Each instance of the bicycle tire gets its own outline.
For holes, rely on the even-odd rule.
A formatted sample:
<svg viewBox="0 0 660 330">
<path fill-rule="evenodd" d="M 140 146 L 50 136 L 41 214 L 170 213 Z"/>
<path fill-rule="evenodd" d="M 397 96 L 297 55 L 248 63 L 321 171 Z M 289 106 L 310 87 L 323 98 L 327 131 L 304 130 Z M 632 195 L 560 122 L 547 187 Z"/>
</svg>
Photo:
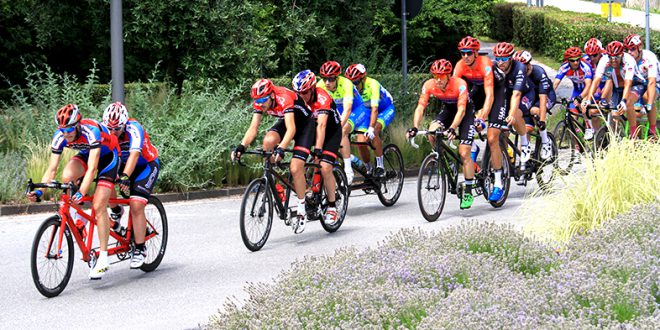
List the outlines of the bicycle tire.
<svg viewBox="0 0 660 330">
<path fill-rule="evenodd" d="M 540 160 L 540 151 L 535 152 L 538 157 L 538 166 L 535 175 L 536 180 L 541 190 L 547 190 L 550 188 L 555 177 L 556 168 L 554 164 L 557 160 L 558 156 L 558 151 L 556 143 L 553 134 L 547 131 L 548 138 L 551 142 L 552 154 L 551 158 L 547 160 Z"/>
<path fill-rule="evenodd" d="M 557 125 L 552 133 L 557 150 L 558 153 L 556 161 L 554 163 L 555 167 L 561 175 L 567 175 L 575 164 L 580 153 L 576 148 L 579 140 L 575 133 L 567 126 L 565 121 L 561 121 Z"/>
<path fill-rule="evenodd" d="M 168 239 L 168 225 L 166 212 L 160 200 L 154 196 L 150 196 L 145 211 L 145 215 L 147 219 L 147 233 L 151 230 L 155 231 L 157 235 L 145 240 L 145 248 L 147 252 L 147 257 L 144 263 L 140 268 L 143 272 L 150 272 L 156 269 L 162 261 L 166 250 Z M 150 205 L 154 207 L 158 214 L 158 216 L 150 216 Z M 154 253 L 156 257 L 153 260 L 149 261 Z M 156 245 L 160 241 L 160 246 Z"/>
<path fill-rule="evenodd" d="M 264 178 L 259 178 L 252 181 L 247 187 L 244 194 L 241 205 L 240 220 L 240 230 L 242 239 L 245 246 L 251 251 L 258 251 L 264 246 L 268 238 L 272 226 L 273 216 L 273 208 L 272 197 L 269 192 L 267 183 Z M 257 216 L 253 222 L 256 222 L 263 227 L 263 231 L 257 234 L 254 238 L 250 237 L 250 231 L 247 227 L 247 217 L 255 218 L 255 208 L 258 203 Z M 251 194 L 254 194 L 254 202 L 250 198 Z M 246 212 L 247 208 L 251 209 Z"/>
<path fill-rule="evenodd" d="M 384 180 L 377 180 L 380 182 L 380 186 L 377 190 L 377 195 L 381 203 L 386 207 L 393 206 L 398 200 L 402 192 L 404 180 L 404 168 L 403 157 L 398 147 L 393 144 L 388 144 L 383 150 L 383 165 L 385 168 L 385 176 Z M 394 192 L 391 194 L 389 188 L 395 188 Z"/>
<path fill-rule="evenodd" d="M 50 255 L 50 250 L 54 248 L 57 249 L 57 240 L 62 222 L 59 215 L 54 215 L 45 220 L 38 229 L 33 241 L 30 259 L 32 278 L 37 290 L 46 297 L 50 298 L 59 295 L 66 287 L 71 277 L 74 259 L 74 248 L 72 235 L 67 225 L 64 231 L 61 258 L 56 259 L 44 258 L 50 265 L 47 270 L 42 270 L 39 266 L 39 260 L 38 256 Z M 66 257 L 66 268 L 64 272 L 55 272 L 55 276 L 62 275 L 60 279 L 56 279 L 52 286 L 44 282 L 49 279 L 53 279 L 53 276 L 47 276 L 45 272 L 54 270 L 53 264 L 63 261 L 65 255 Z M 50 227 L 54 227 L 48 234 L 46 244 L 51 246 L 45 248 L 44 252 L 40 248 L 42 235 L 46 233 Z"/>
<path fill-rule="evenodd" d="M 487 175 L 482 187 L 485 199 L 495 208 L 499 208 L 503 206 L 507 200 L 511 184 L 511 162 L 509 161 L 509 157 L 507 153 L 507 145 L 506 145 L 500 141 L 500 151 L 502 159 L 502 173 L 503 193 L 501 198 L 497 201 L 490 201 L 489 196 L 494 186 L 494 174 L 490 160 L 491 156 L 491 151 L 489 146 L 487 146 L 482 161 L 482 171 L 486 171 Z"/>
<path fill-rule="evenodd" d="M 417 188 L 418 204 L 423 217 L 429 222 L 433 222 L 437 220 L 441 214 L 444 207 L 447 191 L 446 175 L 443 174 L 440 169 L 438 160 L 435 154 L 428 154 L 423 161 L 419 171 L 417 183 Z M 424 193 L 430 191 L 437 192 L 440 196 L 430 196 L 431 202 L 438 203 L 437 207 L 429 205 L 425 202 L 429 199 L 424 197 Z"/>
<path fill-rule="evenodd" d="M 343 223 L 347 212 L 350 189 L 347 184 L 347 179 L 345 173 L 340 167 L 334 166 L 333 169 L 333 174 L 335 177 L 336 182 L 335 201 L 338 214 L 337 220 L 332 224 L 326 224 L 322 218 L 320 221 L 323 229 L 330 233 L 335 232 L 340 228 Z M 324 215 L 328 207 L 326 194 L 324 188 L 322 191 L 322 210 Z"/>
</svg>

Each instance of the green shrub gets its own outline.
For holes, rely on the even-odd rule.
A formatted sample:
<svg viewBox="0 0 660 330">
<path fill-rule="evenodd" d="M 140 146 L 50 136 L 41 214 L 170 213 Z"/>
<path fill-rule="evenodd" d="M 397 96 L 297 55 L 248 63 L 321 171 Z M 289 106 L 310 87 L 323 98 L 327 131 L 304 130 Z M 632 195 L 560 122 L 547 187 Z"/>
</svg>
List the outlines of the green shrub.
<svg viewBox="0 0 660 330">
<path fill-rule="evenodd" d="M 25 162 L 21 154 L 15 151 L 8 152 L 0 152 L 0 173 L 2 176 L 2 180 L 0 180 L 0 202 L 4 203 L 6 202 L 15 200 L 21 197 L 26 182 L 25 173 Z"/>
</svg>

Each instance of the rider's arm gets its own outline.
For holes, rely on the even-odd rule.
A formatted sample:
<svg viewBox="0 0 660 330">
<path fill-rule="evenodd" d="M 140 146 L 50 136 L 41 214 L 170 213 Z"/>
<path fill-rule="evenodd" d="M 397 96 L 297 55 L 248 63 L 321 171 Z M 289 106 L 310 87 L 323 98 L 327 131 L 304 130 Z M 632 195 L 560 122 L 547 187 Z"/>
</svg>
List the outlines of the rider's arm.
<svg viewBox="0 0 660 330">
<path fill-rule="evenodd" d="M 295 135 L 296 131 L 295 118 L 295 112 L 286 112 L 284 115 L 284 120 L 286 128 L 286 131 L 278 147 L 285 149 L 290 143 Z"/>
<path fill-rule="evenodd" d="M 548 98 L 547 94 L 539 94 L 539 115 L 540 121 L 546 122 L 547 110 L 547 98 Z"/>
<path fill-rule="evenodd" d="M 381 100 L 380 97 L 380 84 L 373 82 L 369 85 L 371 97 L 370 103 L 371 107 L 371 114 L 369 127 L 375 127 L 378 118 L 378 108 Z"/>
<path fill-rule="evenodd" d="M 327 125 L 327 121 L 329 117 L 327 113 L 319 113 L 317 119 L 316 138 L 315 149 L 322 149 L 325 139 L 325 134 Z"/>
<path fill-rule="evenodd" d="M 425 107 L 424 105 L 418 104 L 414 112 L 413 125 L 413 127 L 418 128 L 423 118 L 423 114 Z"/>
<path fill-rule="evenodd" d="M 487 119 L 492 107 L 492 105 L 494 101 L 494 87 L 492 82 L 490 86 L 484 85 L 485 96 L 485 100 L 483 105 L 483 109 L 480 114 L 480 118 L 484 120 L 486 120 Z"/>
<path fill-rule="evenodd" d="M 625 80 L 624 83 L 624 87 L 622 96 L 622 100 L 629 100 L 629 96 L 633 81 L 631 80 Z"/>
<path fill-rule="evenodd" d="M 414 112 L 413 123 L 413 127 L 418 128 L 418 130 L 423 118 L 423 114 L 424 110 L 428 104 L 428 103 L 434 83 L 432 79 L 425 82 L 422 88 L 418 102 L 417 106 Z"/>
<path fill-rule="evenodd" d="M 655 100 L 656 94 L 656 90 L 657 78 L 655 77 L 650 77 L 650 75 L 649 74 L 648 82 L 648 86 L 647 91 L 648 89 L 648 95 L 647 100 Z M 652 104 L 653 106 L 653 102 L 649 101 L 645 102 L 648 104 Z M 641 99 L 640 102 L 641 104 Z"/>
<path fill-rule="evenodd" d="M 123 173 L 124 173 L 130 177 L 132 174 L 134 170 L 140 156 L 140 151 L 132 150 L 131 150 L 129 154 L 129 156 L 126 163 L 124 167 Z"/>
<path fill-rule="evenodd" d="M 341 119 L 341 123 L 342 127 L 346 124 L 352 112 L 353 100 L 353 93 L 354 85 L 347 79 L 342 77 L 338 77 L 337 82 L 338 85 L 337 88 L 342 88 L 342 93 L 343 111 Z M 339 81 L 345 79 L 347 80 L 341 84 L 343 85 L 339 87 Z"/>
<path fill-rule="evenodd" d="M 94 179 L 96 170 L 97 170 L 101 152 L 101 148 L 97 147 L 90 150 L 88 158 L 87 169 L 85 173 L 84 177 L 79 189 L 79 192 L 85 196 L 88 192 L 90 187 Z"/>
<path fill-rule="evenodd" d="M 248 146 L 253 142 L 256 137 L 258 133 L 258 129 L 262 115 L 261 113 L 255 112 L 253 115 L 252 120 L 250 126 L 246 132 L 240 144 L 246 147 Z"/>
<path fill-rule="evenodd" d="M 555 78 L 553 84 L 553 89 L 555 89 L 556 90 L 561 82 L 561 79 L 559 79 Z"/>
<path fill-rule="evenodd" d="M 517 110 L 518 110 L 520 101 L 522 94 L 522 92 L 518 90 L 514 90 L 512 93 L 510 106 L 509 115 L 509 116 L 513 117 Z"/>
<path fill-rule="evenodd" d="M 580 95 L 581 98 L 583 99 L 589 96 L 591 87 L 593 84 L 591 79 L 585 79 L 584 84 L 585 82 L 585 86 L 583 90 Z"/>
<path fill-rule="evenodd" d="M 585 90 L 588 90 L 588 93 L 582 98 L 591 101 L 592 97 L 600 83 L 602 79 L 602 75 L 598 74 L 597 74 L 592 82 L 588 88 L 585 87 Z"/>
<path fill-rule="evenodd" d="M 467 86 L 463 81 L 462 83 L 464 88 L 462 89 L 459 88 L 458 102 L 457 105 L 457 112 L 452 123 L 450 127 L 455 130 L 459 127 L 462 120 L 465 114 L 468 101 L 468 97 Z"/>
</svg>

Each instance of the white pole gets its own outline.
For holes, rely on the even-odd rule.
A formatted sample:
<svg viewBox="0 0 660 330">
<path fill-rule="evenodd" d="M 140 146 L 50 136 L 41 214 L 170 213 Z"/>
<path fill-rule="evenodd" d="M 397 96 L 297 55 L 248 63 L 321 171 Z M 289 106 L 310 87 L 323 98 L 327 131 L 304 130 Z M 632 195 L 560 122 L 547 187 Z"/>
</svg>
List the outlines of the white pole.
<svg viewBox="0 0 660 330">
<path fill-rule="evenodd" d="M 650 51 L 650 7 L 649 0 L 645 0 L 645 8 L 646 22 L 645 31 L 646 37 L 645 35 L 646 43 L 645 41 L 646 49 Z"/>
</svg>

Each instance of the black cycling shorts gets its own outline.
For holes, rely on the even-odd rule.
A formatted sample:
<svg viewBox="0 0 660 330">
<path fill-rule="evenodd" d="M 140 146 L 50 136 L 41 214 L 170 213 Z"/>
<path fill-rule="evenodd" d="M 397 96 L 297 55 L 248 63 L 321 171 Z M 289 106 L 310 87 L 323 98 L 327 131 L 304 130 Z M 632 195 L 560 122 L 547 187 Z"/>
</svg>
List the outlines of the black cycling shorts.
<svg viewBox="0 0 660 330">
<path fill-rule="evenodd" d="M 142 201 L 146 204 L 148 199 L 152 193 L 160 172 L 160 163 L 158 158 L 153 161 L 140 166 L 136 166 L 130 177 L 131 184 L 130 189 L 130 196 L 132 199 L 136 198 Z M 123 172 L 123 165 L 120 171 Z"/>
<path fill-rule="evenodd" d="M 459 126 L 458 136 L 460 140 L 460 144 L 471 145 L 475 134 L 474 123 L 475 115 L 470 104 L 467 105 L 465 114 Z M 457 104 L 446 104 L 441 107 L 441 111 L 437 114 L 429 129 L 433 131 L 432 127 L 437 126 L 440 122 L 446 129 L 450 127 L 457 113 Z"/>
<path fill-rule="evenodd" d="M 97 168 L 97 185 L 101 184 L 113 188 L 117 177 L 121 161 L 117 152 L 113 150 L 112 151 L 100 156 L 99 162 Z M 89 154 L 87 153 L 78 153 L 71 159 L 81 162 L 86 172 L 88 167 L 87 165 Z M 103 180 L 107 183 L 102 183 Z"/>
<path fill-rule="evenodd" d="M 304 161 L 306 160 L 310 153 L 310 149 L 315 141 L 316 122 L 310 117 L 305 116 L 296 112 L 295 121 L 296 132 L 293 138 L 294 140 L 294 153 L 293 157 L 300 159 Z M 283 138 L 286 132 L 286 127 L 284 119 L 280 118 L 276 122 L 269 130 L 278 133 L 280 140 Z"/>
<path fill-rule="evenodd" d="M 492 105 L 491 110 L 488 116 L 488 127 L 491 128 L 502 129 L 507 127 L 506 120 L 508 109 L 508 101 L 506 95 L 504 86 L 494 86 L 494 100 Z"/>
</svg>

